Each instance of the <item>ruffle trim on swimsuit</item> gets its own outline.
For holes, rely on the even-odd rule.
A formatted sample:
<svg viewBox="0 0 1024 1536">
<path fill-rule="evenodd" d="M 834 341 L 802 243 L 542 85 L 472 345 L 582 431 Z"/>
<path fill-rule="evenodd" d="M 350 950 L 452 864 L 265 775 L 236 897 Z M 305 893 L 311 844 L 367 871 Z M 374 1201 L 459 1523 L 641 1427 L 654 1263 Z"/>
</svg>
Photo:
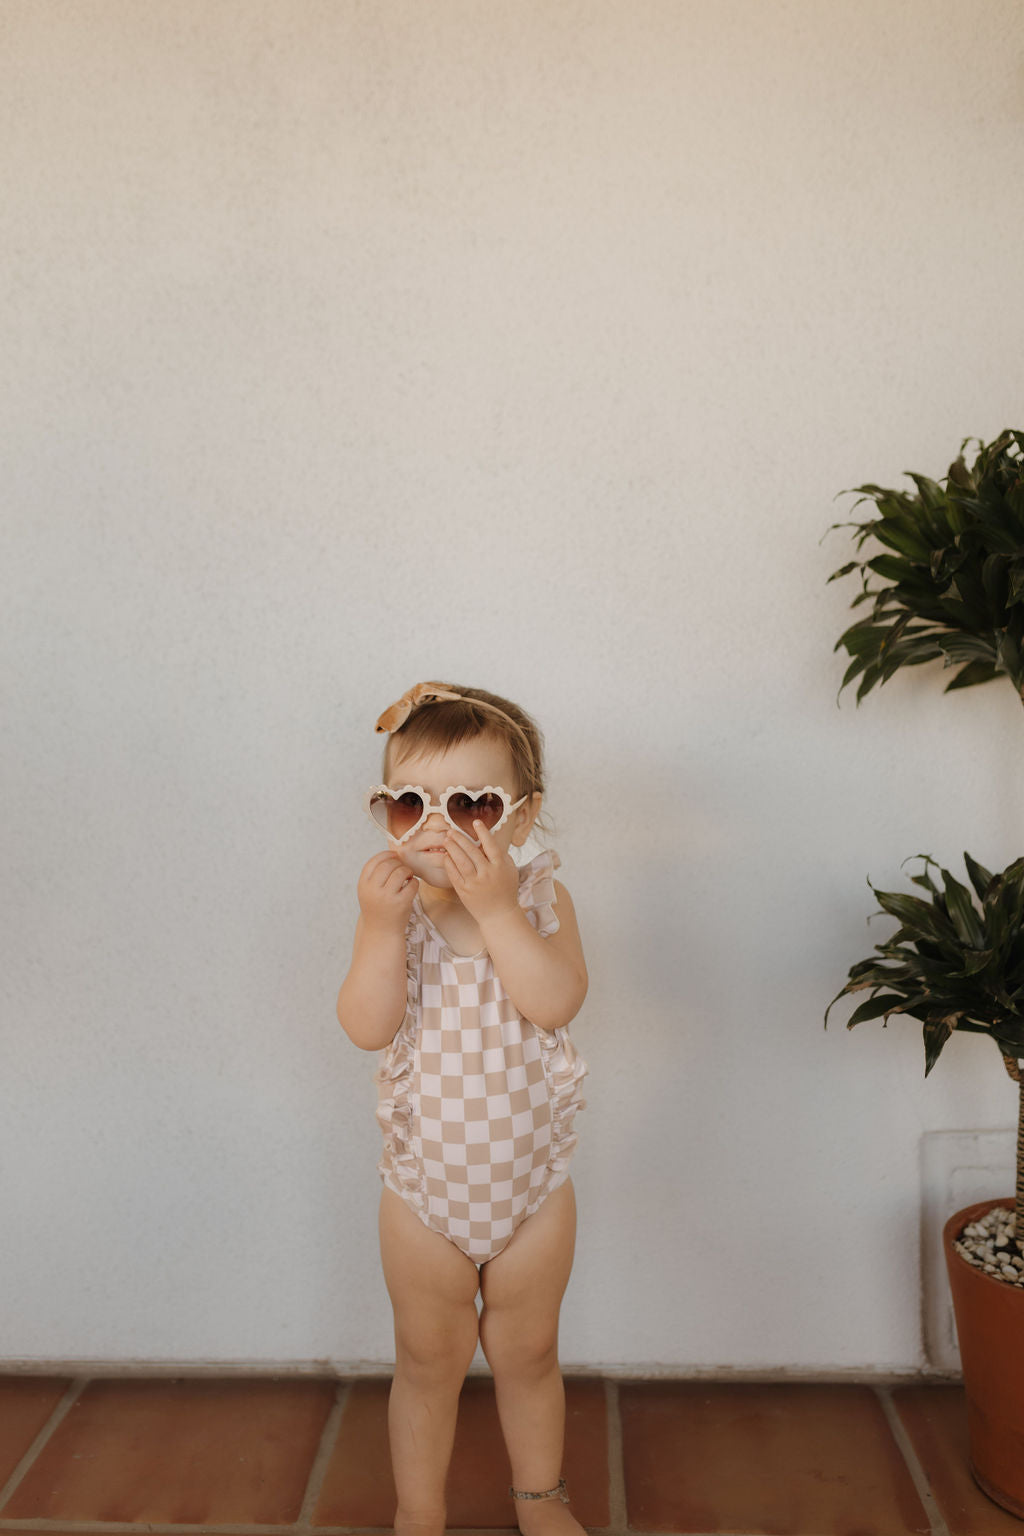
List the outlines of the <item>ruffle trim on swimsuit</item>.
<svg viewBox="0 0 1024 1536">
<path fill-rule="evenodd" d="M 551 1091 L 550 1103 L 552 1141 L 547 1167 L 552 1175 L 561 1176 L 545 1183 L 545 1193 L 556 1186 L 565 1175 L 578 1139 L 573 1125 L 577 1111 L 586 1106 L 580 1088 L 587 1073 L 586 1064 L 576 1051 L 565 1027 L 551 1032 L 537 1031 L 541 1054 Z"/>
<path fill-rule="evenodd" d="M 428 933 L 414 908 L 406 933 L 407 955 L 407 1009 L 401 1025 L 387 1050 L 382 1063 L 373 1078 L 378 1088 L 377 1119 L 383 1133 L 383 1149 L 379 1169 L 385 1184 L 421 1214 L 426 1210 L 424 1172 L 411 1147 L 412 1089 L 418 1028 L 418 979 L 423 946 Z"/>
<path fill-rule="evenodd" d="M 573 1124 L 577 1111 L 585 1106 L 580 1086 L 587 1073 L 586 1064 L 576 1051 L 565 1027 L 554 1031 L 537 1030 L 537 1039 L 551 1092 L 552 1142 L 547 1168 L 551 1177 L 544 1183 L 542 1197 L 564 1180 L 578 1139 Z M 545 937 L 558 931 L 560 925 L 555 909 L 557 899 L 553 874 L 560 864 L 558 854 L 547 849 L 521 868 L 518 898 L 538 932 Z"/>
<path fill-rule="evenodd" d="M 542 936 L 546 937 L 558 931 L 560 925 L 555 909 L 557 899 L 554 884 L 554 870 L 561 866 L 558 854 L 551 850 L 545 850 L 519 869 L 518 903 L 526 910 L 527 918 Z"/>
</svg>

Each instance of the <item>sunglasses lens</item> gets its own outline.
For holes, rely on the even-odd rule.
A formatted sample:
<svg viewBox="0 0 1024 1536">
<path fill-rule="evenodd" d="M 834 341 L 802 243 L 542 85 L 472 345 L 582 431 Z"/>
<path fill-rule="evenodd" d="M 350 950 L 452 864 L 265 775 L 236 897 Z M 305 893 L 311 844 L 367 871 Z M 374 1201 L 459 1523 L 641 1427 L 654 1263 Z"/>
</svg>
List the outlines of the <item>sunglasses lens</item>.
<svg viewBox="0 0 1024 1536">
<path fill-rule="evenodd" d="M 423 816 L 423 802 L 420 796 L 413 791 L 408 791 L 397 797 L 380 791 L 371 800 L 371 815 L 381 828 L 395 837 L 401 837 L 415 826 Z"/>
<path fill-rule="evenodd" d="M 492 793 L 484 793 L 477 797 L 461 792 L 449 796 L 446 805 L 448 814 L 455 825 L 472 837 L 474 833 L 473 822 L 478 819 L 490 830 L 500 821 L 504 813 L 505 807 L 501 797 Z"/>
</svg>

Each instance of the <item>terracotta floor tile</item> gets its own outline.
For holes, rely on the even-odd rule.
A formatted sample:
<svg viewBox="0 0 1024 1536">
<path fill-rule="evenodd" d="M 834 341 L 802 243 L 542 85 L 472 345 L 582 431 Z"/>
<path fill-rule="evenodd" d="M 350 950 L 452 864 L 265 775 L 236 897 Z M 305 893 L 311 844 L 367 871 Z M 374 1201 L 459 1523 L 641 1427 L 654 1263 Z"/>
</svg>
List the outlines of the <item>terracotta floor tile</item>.
<svg viewBox="0 0 1024 1536">
<path fill-rule="evenodd" d="M 466 1382 L 460 1400 L 455 1444 L 448 1479 L 448 1523 L 452 1528 L 479 1527 L 509 1529 L 515 1526 L 514 1507 L 508 1496 L 510 1469 L 501 1433 L 491 1380 L 475 1378 Z"/>
<path fill-rule="evenodd" d="M 334 1381 L 232 1379 L 224 1380 L 100 1380 L 91 1383 L 66 1416 L 4 1508 L 4 1519 L 189 1523 L 285 1523 L 296 1519 L 324 1425 L 337 1393 Z"/>
<path fill-rule="evenodd" d="M 874 1393 L 866 1387 L 783 1384 L 728 1384 L 670 1382 L 627 1384 L 620 1389 L 626 1495 L 630 1527 L 640 1531 L 759 1533 L 775 1536 L 914 1536 L 929 1530 L 929 1522 Z"/>
<path fill-rule="evenodd" d="M 963 1390 L 960 1386 L 928 1385 L 902 1388 L 893 1391 L 893 1401 L 909 1435 L 952 1536 L 1023 1536 L 1024 1523 L 1003 1510 L 980 1491 L 970 1474 L 968 1439 Z"/>
<path fill-rule="evenodd" d="M 65 1379 L 14 1376 L 0 1378 L 0 1489 L 6 1484 L 16 1466 L 61 1400 L 70 1383 Z"/>
<path fill-rule="evenodd" d="M 314 1525 L 348 1525 L 372 1528 L 390 1526 L 395 1511 L 395 1500 L 387 1438 L 387 1402 L 389 1382 L 385 1380 L 360 1380 L 352 1383 L 344 1408 L 337 1438 L 312 1518 Z"/>
<path fill-rule="evenodd" d="M 576 1517 L 587 1527 L 604 1527 L 610 1523 L 609 1497 L 608 1436 L 605 1385 L 603 1380 L 579 1378 L 566 1381 L 566 1435 L 564 1473 Z"/>
<path fill-rule="evenodd" d="M 387 1440 L 387 1381 L 361 1381 L 354 1383 L 346 1404 L 338 1439 L 314 1516 L 314 1524 L 390 1527 L 394 1515 L 395 1497 Z M 451 1528 L 509 1529 L 515 1524 L 508 1494 L 509 1471 L 490 1379 L 474 1378 L 466 1383 L 460 1401 L 455 1444 L 448 1482 L 448 1523 Z M 587 1525 L 600 1526 L 608 1524 L 607 1434 L 603 1383 L 598 1380 L 574 1380 L 566 1383 L 567 1406 L 565 1472 L 578 1518 Z"/>
</svg>

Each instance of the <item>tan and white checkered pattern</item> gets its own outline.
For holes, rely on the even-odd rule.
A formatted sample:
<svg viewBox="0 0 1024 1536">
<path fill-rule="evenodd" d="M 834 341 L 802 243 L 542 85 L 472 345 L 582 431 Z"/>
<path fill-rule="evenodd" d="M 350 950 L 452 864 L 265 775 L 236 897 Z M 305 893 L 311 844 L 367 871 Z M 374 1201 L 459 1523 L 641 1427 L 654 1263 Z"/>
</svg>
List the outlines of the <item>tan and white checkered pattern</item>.
<svg viewBox="0 0 1024 1536">
<path fill-rule="evenodd" d="M 445 1235 L 479 1265 L 500 1253 L 518 1226 L 565 1177 L 575 1139 L 571 1120 L 582 1102 L 578 1088 L 587 1068 L 576 1055 L 564 1029 L 552 1033 L 539 1030 L 519 1015 L 495 973 L 489 955 L 456 956 L 421 912 L 418 903 L 409 931 L 410 1010 L 379 1071 L 380 1098 L 378 1116 L 386 1137 L 380 1171 L 386 1184 L 408 1202 L 427 1225 Z M 545 853 L 521 870 L 520 898 L 542 934 L 558 929 L 551 905 L 553 856 Z"/>
</svg>

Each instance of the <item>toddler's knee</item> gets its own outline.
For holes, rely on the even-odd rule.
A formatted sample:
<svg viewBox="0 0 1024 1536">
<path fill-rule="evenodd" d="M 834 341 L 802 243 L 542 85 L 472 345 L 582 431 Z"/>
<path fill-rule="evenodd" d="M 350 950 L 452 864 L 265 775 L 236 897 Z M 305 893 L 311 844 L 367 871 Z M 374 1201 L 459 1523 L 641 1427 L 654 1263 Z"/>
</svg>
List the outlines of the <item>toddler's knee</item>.
<svg viewBox="0 0 1024 1536">
<path fill-rule="evenodd" d="M 486 1315 L 481 1327 L 481 1340 L 487 1360 L 495 1375 L 523 1380 L 540 1379 L 558 1367 L 557 1352 L 557 1334 L 546 1329 L 534 1330 L 503 1326 L 495 1319 L 487 1319 Z"/>
<path fill-rule="evenodd" d="M 396 1335 L 397 1366 L 409 1381 L 423 1387 L 446 1385 L 454 1380 L 461 1384 L 475 1350 L 477 1339 L 475 1312 L 472 1321 L 458 1332 L 428 1333 L 401 1331 Z"/>
<path fill-rule="evenodd" d="M 396 1368 L 410 1385 L 420 1390 L 427 1390 L 434 1387 L 440 1387 L 461 1382 L 467 1368 L 464 1355 L 456 1355 L 454 1351 L 425 1353 L 400 1347 L 397 1353 Z"/>
</svg>

